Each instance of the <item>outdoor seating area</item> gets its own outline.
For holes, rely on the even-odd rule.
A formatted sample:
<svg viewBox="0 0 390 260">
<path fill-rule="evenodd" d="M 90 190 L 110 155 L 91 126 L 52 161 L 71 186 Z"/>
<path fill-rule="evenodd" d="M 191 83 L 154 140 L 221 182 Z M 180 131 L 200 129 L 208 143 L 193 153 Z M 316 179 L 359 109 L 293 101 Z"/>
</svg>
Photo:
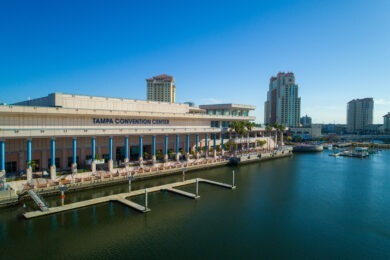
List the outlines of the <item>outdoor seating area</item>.
<svg viewBox="0 0 390 260">
<path fill-rule="evenodd" d="M 131 175 L 132 176 L 137 177 L 159 173 L 172 170 L 183 169 L 204 165 L 227 161 L 225 157 L 221 156 L 217 158 L 209 158 L 191 159 L 187 161 L 176 161 L 151 164 L 145 164 L 136 166 L 116 168 L 112 173 L 104 170 L 99 170 L 95 172 L 84 172 L 59 176 L 54 180 L 46 178 L 36 178 L 29 182 L 23 181 L 19 181 L 19 185 L 12 185 L 13 189 L 19 190 L 40 189 L 48 188 L 63 185 L 67 185 L 79 183 L 84 183 L 98 181 L 103 181 L 126 178 Z"/>
</svg>

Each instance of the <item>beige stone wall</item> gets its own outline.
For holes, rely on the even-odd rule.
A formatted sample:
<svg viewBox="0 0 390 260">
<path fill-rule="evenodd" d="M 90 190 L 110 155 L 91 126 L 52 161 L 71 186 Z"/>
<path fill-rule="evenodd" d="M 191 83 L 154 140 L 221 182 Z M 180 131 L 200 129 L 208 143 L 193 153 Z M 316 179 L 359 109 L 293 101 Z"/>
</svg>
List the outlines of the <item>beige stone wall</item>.
<svg viewBox="0 0 390 260">
<path fill-rule="evenodd" d="M 210 127 L 210 120 L 188 119 L 169 119 L 169 124 L 116 124 L 114 119 L 143 119 L 158 120 L 163 118 L 135 117 L 107 116 L 74 116 L 48 115 L 44 116 L 40 115 L 24 114 L 16 114 L 14 115 L 2 115 L 0 118 L 0 128 L 5 129 L 5 128 L 18 129 L 45 128 L 57 128 L 61 129 L 68 128 L 68 129 L 77 128 L 87 129 L 92 128 L 115 128 L 113 129 L 122 128 L 146 128 L 179 127 Z M 102 124 L 93 122 L 93 118 L 105 119 L 106 118 L 111 119 L 115 122 L 112 124 Z"/>
<path fill-rule="evenodd" d="M 57 106 L 60 106 L 66 108 L 94 109 L 115 110 L 138 111 L 147 111 L 151 112 L 155 111 L 171 113 L 188 113 L 190 107 L 186 104 L 172 104 L 164 102 L 157 102 L 140 100 L 136 100 L 120 98 L 97 97 L 95 96 L 83 96 L 79 95 L 63 94 L 57 93 L 55 98 Z"/>
</svg>

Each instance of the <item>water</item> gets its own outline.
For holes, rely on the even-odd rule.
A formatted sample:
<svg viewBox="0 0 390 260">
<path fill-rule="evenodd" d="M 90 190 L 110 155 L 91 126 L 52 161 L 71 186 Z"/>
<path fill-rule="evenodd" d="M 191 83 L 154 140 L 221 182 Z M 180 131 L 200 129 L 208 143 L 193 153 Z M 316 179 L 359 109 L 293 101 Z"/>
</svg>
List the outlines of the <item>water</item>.
<svg viewBox="0 0 390 260">
<path fill-rule="evenodd" d="M 119 204 L 109 203 L 31 220 L 25 220 L 17 215 L 24 211 L 23 207 L 0 210 L 0 258 L 67 258 L 96 258 L 100 259 L 143 258 L 234 258 L 349 258 L 353 259 L 370 258 L 381 259 L 390 258 L 390 176 L 389 165 L 390 151 L 383 151 L 366 159 L 329 157 L 326 153 L 295 155 L 290 158 L 235 167 L 226 167 L 187 174 L 186 178 L 200 177 L 231 183 L 231 171 L 235 169 L 237 190 L 231 190 L 205 184 L 200 185 L 200 200 L 194 200 L 165 192 L 149 194 L 149 207 L 153 210 L 145 214 L 139 213 Z M 67 194 L 66 203 L 126 191 L 127 184 L 98 190 Z M 181 180 L 183 176 L 172 176 L 132 184 L 132 190 Z M 47 199 L 52 206 L 60 204 L 60 196 Z M 182 189 L 194 192 L 196 187 L 192 185 Z M 133 200 L 142 204 L 144 199 L 141 195 Z M 34 208 L 29 202 L 27 207 Z"/>
</svg>

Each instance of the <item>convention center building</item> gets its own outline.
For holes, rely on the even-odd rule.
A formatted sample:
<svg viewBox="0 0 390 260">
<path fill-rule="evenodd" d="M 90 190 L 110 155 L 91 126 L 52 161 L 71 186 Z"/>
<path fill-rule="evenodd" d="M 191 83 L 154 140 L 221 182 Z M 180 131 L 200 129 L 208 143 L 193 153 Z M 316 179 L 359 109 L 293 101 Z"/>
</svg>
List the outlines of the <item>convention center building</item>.
<svg viewBox="0 0 390 260">
<path fill-rule="evenodd" d="M 155 161 L 160 160 L 168 160 L 168 155 L 173 154 L 185 157 L 198 152 L 205 147 L 215 148 L 217 143 L 223 145 L 226 131 L 230 123 L 234 121 L 252 121 L 256 118 L 249 115 L 250 111 L 255 110 L 255 106 L 230 104 L 206 105 L 196 107 L 186 104 L 91 96 L 58 93 L 54 93 L 44 97 L 25 101 L 9 105 L 0 105 L 0 172 L 19 172 L 26 173 L 29 181 L 32 177 L 32 172 L 47 170 L 53 179 L 56 175 L 56 171 L 61 170 L 75 171 L 82 168 L 94 171 L 100 163 L 104 163 L 110 172 L 116 166 L 134 161 L 141 163 L 145 160 Z"/>
</svg>

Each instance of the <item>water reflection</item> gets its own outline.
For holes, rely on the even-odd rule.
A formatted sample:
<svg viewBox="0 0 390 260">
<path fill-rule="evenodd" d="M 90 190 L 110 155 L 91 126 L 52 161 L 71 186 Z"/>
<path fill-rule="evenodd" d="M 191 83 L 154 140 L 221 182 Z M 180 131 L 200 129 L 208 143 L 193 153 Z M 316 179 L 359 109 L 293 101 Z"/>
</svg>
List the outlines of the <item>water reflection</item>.
<svg viewBox="0 0 390 260">
<path fill-rule="evenodd" d="M 359 258 L 363 257 L 380 258 L 390 258 L 390 206 L 390 190 L 388 186 L 390 179 L 384 172 L 390 160 L 390 151 L 386 151 L 371 160 L 354 160 L 330 157 L 325 154 L 301 155 L 279 160 L 233 167 L 223 167 L 186 174 L 186 179 L 201 177 L 228 183 L 232 181 L 232 169 L 236 172 L 236 191 L 205 184 L 199 185 L 200 199 L 194 200 L 167 192 L 149 193 L 149 207 L 153 210 L 146 214 L 140 213 L 121 204 L 112 202 L 32 220 L 18 219 L 17 215 L 23 208 L 0 210 L 0 240 L 2 244 L 0 259 L 31 258 L 32 251 L 34 258 L 53 258 L 59 255 L 71 258 L 206 258 L 306 258 Z M 76 193 L 67 192 L 66 203 L 128 191 L 128 183 L 120 185 Z M 133 190 L 182 180 L 182 174 L 140 182 L 132 182 Z M 130 199 L 135 202 L 144 205 L 146 199 L 143 195 Z M 195 184 L 179 188 L 191 193 L 195 193 Z M 60 204 L 60 195 L 47 198 L 53 204 Z M 37 249 L 48 244 L 42 252 Z"/>
</svg>

